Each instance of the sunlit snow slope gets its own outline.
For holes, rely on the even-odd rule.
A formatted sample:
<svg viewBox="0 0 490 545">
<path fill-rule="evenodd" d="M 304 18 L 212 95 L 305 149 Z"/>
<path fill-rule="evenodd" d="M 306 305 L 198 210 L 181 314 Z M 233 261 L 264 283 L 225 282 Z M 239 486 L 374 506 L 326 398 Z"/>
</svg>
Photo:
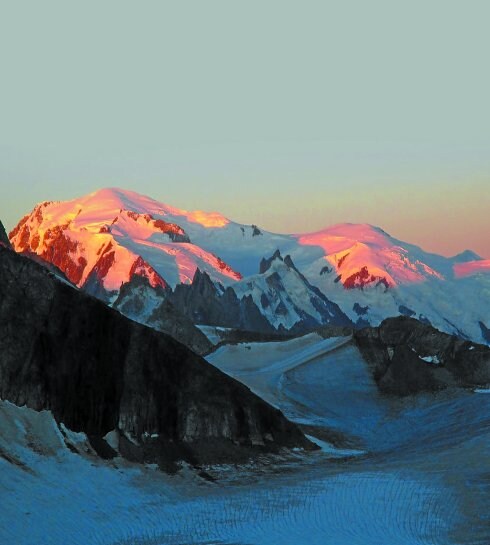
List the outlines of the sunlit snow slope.
<svg viewBox="0 0 490 545">
<path fill-rule="evenodd" d="M 269 289 L 264 278 L 258 278 L 260 260 L 271 257 L 278 249 L 284 258 L 289 255 L 309 283 L 318 288 L 355 323 L 377 325 L 386 317 L 403 314 L 426 320 L 439 329 L 481 342 L 490 342 L 490 263 L 469 250 L 451 258 L 429 253 L 416 246 L 395 239 L 379 228 L 366 224 L 338 224 L 314 233 L 293 235 L 270 233 L 254 225 L 237 224 L 218 213 L 181 210 L 130 191 L 112 188 L 104 189 L 72 201 L 40 204 L 10 232 L 10 240 L 17 251 L 33 252 L 62 269 L 71 281 L 90 292 L 107 299 L 114 299 L 121 284 L 138 275 L 148 278 L 151 285 L 165 287 L 191 281 L 197 268 L 208 273 L 213 281 L 235 286 L 239 295 L 249 294 L 272 325 L 289 328 L 302 318 L 302 312 L 316 319 L 318 313 L 302 295 L 306 288 L 290 274 L 285 284 L 295 284 L 290 300 L 281 305 L 276 293 Z M 277 304 L 267 307 L 266 299 Z"/>
<path fill-rule="evenodd" d="M 226 225 L 227 221 L 218 214 L 207 214 L 203 212 L 188 212 L 172 208 L 132 192 L 115 189 L 104 189 L 84 197 L 66 202 L 47 202 L 39 204 L 30 215 L 26 216 L 9 235 L 16 251 L 31 251 L 61 268 L 71 281 L 80 287 L 85 287 L 93 283 L 100 285 L 108 292 L 116 291 L 134 275 L 147 276 L 151 285 L 163 287 L 191 281 L 197 267 L 207 270 L 213 279 L 225 283 L 239 279 L 240 275 L 232 269 L 218 257 L 191 242 L 187 233 L 180 223 L 195 223 L 205 227 Z"/>
</svg>

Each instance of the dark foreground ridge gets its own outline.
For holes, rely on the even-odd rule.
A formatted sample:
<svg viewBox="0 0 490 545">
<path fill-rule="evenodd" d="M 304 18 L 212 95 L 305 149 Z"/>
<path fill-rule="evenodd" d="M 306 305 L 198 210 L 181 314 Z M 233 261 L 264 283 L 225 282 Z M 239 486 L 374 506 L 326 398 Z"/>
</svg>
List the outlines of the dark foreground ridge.
<svg viewBox="0 0 490 545">
<path fill-rule="evenodd" d="M 355 341 L 372 370 L 374 378 L 380 390 L 386 393 L 401 395 L 407 395 L 425 391 L 435 391 L 450 387 L 467 387 L 490 386 L 490 347 L 475 343 L 441 332 L 429 325 L 412 318 L 401 316 L 384 320 L 379 327 L 367 328 L 354 332 Z"/>
<path fill-rule="evenodd" d="M 8 248 L 11 248 L 11 245 L 2 222 L 0 222 L 0 245 L 2 245 Z"/>
<path fill-rule="evenodd" d="M 280 411 L 267 404 L 243 385 L 221 372 L 171 337 L 131 321 L 96 299 L 59 280 L 44 267 L 0 245 L 0 397 L 19 405 L 26 405 L 36 410 L 50 409 L 56 420 L 73 430 L 85 432 L 98 452 L 110 457 L 111 449 L 102 438 L 111 430 L 119 430 L 121 454 L 136 461 L 155 462 L 166 469 L 176 460 L 183 459 L 193 463 L 209 463 L 244 460 L 261 452 L 276 452 L 281 446 L 313 448 L 296 425 L 289 422 Z"/>
</svg>

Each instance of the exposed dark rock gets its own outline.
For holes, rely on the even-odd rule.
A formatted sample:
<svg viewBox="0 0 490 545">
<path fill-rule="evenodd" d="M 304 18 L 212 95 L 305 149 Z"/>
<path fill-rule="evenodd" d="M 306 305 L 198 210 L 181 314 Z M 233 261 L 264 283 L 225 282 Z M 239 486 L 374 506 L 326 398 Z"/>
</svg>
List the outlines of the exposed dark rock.
<svg viewBox="0 0 490 545">
<path fill-rule="evenodd" d="M 1 221 L 0 222 L 0 244 L 1 244 L 8 248 L 11 248 L 11 246 L 10 242 L 3 225 Z"/>
<path fill-rule="evenodd" d="M 208 352 L 213 345 L 202 331 L 196 327 L 192 321 L 187 317 L 181 314 L 168 299 L 164 299 L 162 303 L 156 307 L 149 318 L 147 325 L 168 334 L 198 354 L 203 354 Z"/>
<path fill-rule="evenodd" d="M 342 265 L 346 259 L 350 254 L 350 252 L 349 252 L 345 254 L 338 260 L 337 264 L 337 268 L 341 268 Z"/>
<path fill-rule="evenodd" d="M 359 329 L 367 327 L 371 326 L 370 325 L 370 324 L 365 318 L 361 317 L 359 317 L 355 323 L 356 328 Z"/>
<path fill-rule="evenodd" d="M 262 293 L 261 296 L 261 305 L 263 309 L 266 309 L 270 307 L 270 302 L 268 298 L 265 293 Z"/>
<path fill-rule="evenodd" d="M 490 384 L 490 348 L 443 333 L 430 326 L 412 318 L 401 316 L 387 319 L 378 327 L 363 329 L 354 333 L 355 341 L 372 370 L 375 379 L 381 391 L 392 394 L 405 395 L 426 391 L 435 391 L 452 386 L 472 387 Z"/>
<path fill-rule="evenodd" d="M 262 258 L 262 259 L 259 265 L 259 274 L 263 274 L 267 272 L 270 268 L 271 265 L 274 260 L 279 259 L 282 261 L 282 257 L 280 251 L 277 249 L 274 253 L 270 258 Z"/>
<path fill-rule="evenodd" d="M 260 230 L 257 226 L 257 225 L 252 224 L 251 226 L 253 231 L 252 234 L 252 236 L 257 236 L 262 235 L 262 232 Z"/>
<path fill-rule="evenodd" d="M 283 301 L 281 301 L 277 306 L 275 310 L 275 314 L 280 316 L 284 316 L 288 314 L 288 311 Z"/>
<path fill-rule="evenodd" d="M 120 452 L 132 450 L 135 457 L 148 462 L 168 463 L 170 451 L 190 461 L 236 460 L 261 451 L 273 451 L 282 446 L 311 447 L 298 428 L 286 420 L 281 413 L 250 392 L 248 388 L 219 371 L 173 338 L 132 321 L 97 300 L 56 279 L 43 266 L 0 246 L 0 397 L 19 405 L 25 404 L 35 410 L 50 409 L 56 420 L 74 431 L 83 431 L 90 437 L 102 438 L 110 430 L 119 430 L 121 437 L 132 437 L 134 449 L 123 440 L 119 444 Z"/>
<path fill-rule="evenodd" d="M 332 268 L 328 266 L 323 266 L 320 272 L 320 275 L 325 275 L 323 274 L 331 273 L 333 269 Z"/>
<path fill-rule="evenodd" d="M 343 337 L 353 335 L 354 327 L 336 326 L 327 325 L 316 329 L 315 331 L 324 338 L 339 337 Z"/>
<path fill-rule="evenodd" d="M 403 305 L 399 305 L 398 309 L 401 315 L 405 316 L 412 317 L 416 315 L 415 311 L 414 311 Z"/>
<path fill-rule="evenodd" d="M 371 274 L 366 266 L 363 266 L 360 270 L 346 278 L 343 283 L 344 289 L 362 289 L 367 286 L 373 285 L 378 286 L 383 284 L 386 290 L 390 287 L 388 282 L 385 277 L 375 275 Z"/>
<path fill-rule="evenodd" d="M 277 272 L 274 272 L 266 276 L 266 282 L 269 288 L 276 291 L 277 292 L 286 292 L 285 288 L 283 285 L 281 277 Z"/>
<path fill-rule="evenodd" d="M 118 454 L 101 436 L 93 435 L 88 437 L 90 444 L 95 451 L 99 457 L 105 460 L 109 460 L 115 458 Z"/>
<path fill-rule="evenodd" d="M 486 342 L 490 344 L 490 328 L 486 327 L 484 323 L 480 321 L 479 324 L 482 334 L 482 336 Z"/>
<path fill-rule="evenodd" d="M 155 229 L 168 236 L 173 242 L 182 243 L 189 243 L 190 241 L 189 237 L 182 227 L 176 224 L 167 222 L 161 219 L 156 219 L 150 214 L 142 214 L 128 210 L 121 210 L 121 214 L 125 215 L 136 222 L 145 222 L 150 225 Z M 113 224 L 119 220 L 119 217 L 116 217 Z"/>
<path fill-rule="evenodd" d="M 49 270 L 49 271 L 65 281 L 66 282 L 71 283 L 62 270 L 55 265 L 50 262 L 45 260 L 40 256 L 28 250 L 21 252 L 22 255 L 38 263 Z"/>
<path fill-rule="evenodd" d="M 239 299 L 231 287 L 225 288 L 215 285 L 207 273 L 197 269 L 191 284 L 181 284 L 176 286 L 174 291 L 168 295 L 168 300 L 180 313 L 188 318 L 194 323 L 267 332 L 271 332 L 275 330 L 263 315 L 250 296 Z"/>
<path fill-rule="evenodd" d="M 294 270 L 304 278 L 304 277 L 297 268 L 294 263 L 290 255 L 289 254 L 285 256 L 284 261 L 285 265 Z"/>
<path fill-rule="evenodd" d="M 130 281 L 122 285 L 117 298 L 112 306 L 128 317 L 141 323 L 168 334 L 198 354 L 207 353 L 213 345 L 204 334 L 196 327 L 192 321 L 181 313 L 167 298 L 171 292 L 170 288 L 158 286 L 152 287 L 146 277 L 135 275 Z"/>
<path fill-rule="evenodd" d="M 295 335 L 291 334 L 289 331 L 283 330 L 273 333 L 263 333 L 255 331 L 249 331 L 234 329 L 227 329 L 219 332 L 221 338 L 220 342 L 213 346 L 208 353 L 212 353 L 222 346 L 231 344 L 232 345 L 242 343 L 254 343 L 277 342 L 281 342 L 295 338 Z"/>
<path fill-rule="evenodd" d="M 366 307 L 361 306 L 360 304 L 356 302 L 353 306 L 354 313 L 355 311 L 358 316 L 363 316 L 367 314 L 369 310 L 369 306 L 364 306 Z"/>
</svg>

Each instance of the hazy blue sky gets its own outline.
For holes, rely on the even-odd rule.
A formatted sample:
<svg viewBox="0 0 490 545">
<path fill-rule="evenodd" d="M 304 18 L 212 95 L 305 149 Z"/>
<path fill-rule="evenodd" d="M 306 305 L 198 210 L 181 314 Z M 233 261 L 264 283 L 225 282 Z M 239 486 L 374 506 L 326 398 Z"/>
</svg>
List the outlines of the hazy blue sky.
<svg viewBox="0 0 490 545">
<path fill-rule="evenodd" d="M 16 1 L 0 3 L 0 200 L 0 217 L 10 229 L 37 201 L 70 199 L 104 186 L 118 186 L 140 191 L 178 207 L 217 210 L 238 221 L 257 224 L 272 230 L 296 232 L 317 229 L 340 221 L 367 222 L 379 225 L 395 236 L 443 253 L 455 253 L 469 246 L 490 258 L 490 74 L 488 70 L 490 1 L 266 1 L 83 1 Z"/>
</svg>

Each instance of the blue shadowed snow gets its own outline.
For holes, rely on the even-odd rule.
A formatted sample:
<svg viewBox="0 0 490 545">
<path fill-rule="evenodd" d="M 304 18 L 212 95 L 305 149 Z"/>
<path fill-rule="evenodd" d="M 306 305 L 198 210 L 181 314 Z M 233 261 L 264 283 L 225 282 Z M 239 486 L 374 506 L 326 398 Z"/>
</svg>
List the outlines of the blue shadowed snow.
<svg viewBox="0 0 490 545">
<path fill-rule="evenodd" d="M 450 393 L 399 400 L 379 394 L 356 348 L 346 339 L 324 339 L 313 335 L 281 343 L 250 344 L 222 347 L 209 358 L 213 364 L 234 375 L 299 422 L 311 425 L 307 432 L 323 449 L 308 455 L 297 453 L 276 463 L 247 467 L 206 468 L 219 479 L 211 484 L 187 469 L 172 477 L 150 468 L 139 468 L 118 459 L 113 465 L 68 452 L 49 412 L 39 413 L 0 402 L 0 544 L 5 545 L 416 545 L 487 545 L 490 541 L 490 478 L 490 396 L 471 392 Z M 337 446 L 326 439 L 331 428 L 353 441 L 354 447 Z"/>
</svg>

